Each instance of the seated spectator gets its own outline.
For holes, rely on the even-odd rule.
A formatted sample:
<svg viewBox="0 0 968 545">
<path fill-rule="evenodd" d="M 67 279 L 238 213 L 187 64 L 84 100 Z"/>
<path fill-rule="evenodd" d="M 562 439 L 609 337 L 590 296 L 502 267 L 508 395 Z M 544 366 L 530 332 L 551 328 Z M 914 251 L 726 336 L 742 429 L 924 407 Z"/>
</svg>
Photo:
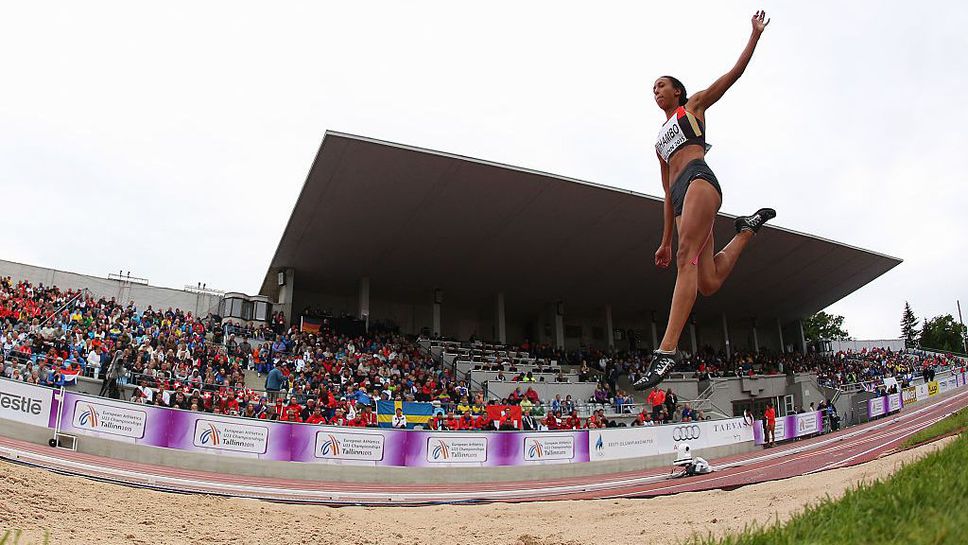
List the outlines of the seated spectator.
<svg viewBox="0 0 968 545">
<path fill-rule="evenodd" d="M 407 428 L 407 418 L 403 413 L 402 409 L 398 407 L 395 411 L 392 421 L 392 428 L 403 429 Z"/>
<path fill-rule="evenodd" d="M 690 422 L 695 419 L 695 415 L 689 403 L 686 403 L 682 409 L 681 418 L 681 422 Z"/>
</svg>

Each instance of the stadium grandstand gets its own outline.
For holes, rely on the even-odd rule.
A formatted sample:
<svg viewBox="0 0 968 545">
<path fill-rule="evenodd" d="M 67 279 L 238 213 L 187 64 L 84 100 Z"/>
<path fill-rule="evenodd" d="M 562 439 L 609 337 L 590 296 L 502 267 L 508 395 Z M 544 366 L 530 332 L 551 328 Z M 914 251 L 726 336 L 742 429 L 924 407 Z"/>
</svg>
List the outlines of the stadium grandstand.
<svg viewBox="0 0 968 545">
<path fill-rule="evenodd" d="M 674 277 L 653 268 L 651 256 L 659 242 L 663 202 L 659 198 L 532 170 L 336 132 L 326 133 L 261 286 L 261 294 L 276 303 L 290 323 L 317 312 L 355 317 L 366 322 L 392 323 L 403 334 L 572 350 L 584 347 L 621 350 L 655 346 L 661 335 Z M 898 265 L 899 259 L 768 224 L 719 294 L 699 302 L 680 348 L 695 355 L 703 345 L 730 355 L 734 351 L 756 352 L 765 347 L 776 352 L 806 351 L 801 319 L 832 304 Z M 731 215 L 721 213 L 714 228 L 717 239 L 727 240 L 734 229 Z"/>
</svg>

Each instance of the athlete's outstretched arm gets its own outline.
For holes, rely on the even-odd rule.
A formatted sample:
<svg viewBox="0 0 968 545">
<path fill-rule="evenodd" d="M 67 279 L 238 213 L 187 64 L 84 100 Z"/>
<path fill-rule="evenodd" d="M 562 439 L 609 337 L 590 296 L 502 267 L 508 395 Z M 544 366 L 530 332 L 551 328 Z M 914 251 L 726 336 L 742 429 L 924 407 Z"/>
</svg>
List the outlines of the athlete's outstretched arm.
<svg viewBox="0 0 968 545">
<path fill-rule="evenodd" d="M 669 176 L 669 167 L 657 154 L 660 165 L 663 186 L 665 198 L 664 197 L 663 233 L 661 242 L 655 256 L 655 265 L 661 268 L 665 268 L 669 266 L 672 257 L 671 246 L 674 224 L 674 212 L 671 199 L 671 190 Z"/>
<path fill-rule="evenodd" d="M 719 78 L 708 88 L 695 94 L 689 98 L 686 108 L 701 117 L 705 110 L 718 101 L 724 94 L 740 77 L 744 72 L 750 61 L 760 36 L 769 23 L 765 11 L 757 11 L 752 18 L 752 33 L 746 46 L 739 59 L 731 70 Z"/>
</svg>

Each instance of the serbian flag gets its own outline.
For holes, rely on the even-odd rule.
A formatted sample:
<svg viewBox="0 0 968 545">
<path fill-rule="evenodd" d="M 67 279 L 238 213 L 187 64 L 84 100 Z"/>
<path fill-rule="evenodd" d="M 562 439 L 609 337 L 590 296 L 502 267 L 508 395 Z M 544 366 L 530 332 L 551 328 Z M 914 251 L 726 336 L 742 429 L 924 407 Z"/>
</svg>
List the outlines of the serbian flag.
<svg viewBox="0 0 968 545">
<path fill-rule="evenodd" d="M 377 402 L 377 419 L 379 427 L 392 427 L 392 421 L 397 408 L 402 409 L 403 414 L 407 419 L 407 428 L 412 430 L 415 425 L 419 425 L 426 427 L 434 412 L 434 404 L 426 402 L 410 402 L 381 400 Z"/>
<path fill-rule="evenodd" d="M 63 378 L 65 384 L 76 384 L 77 378 L 81 371 L 80 367 L 73 369 L 70 367 L 65 367 L 61 369 L 61 374 Z"/>
<path fill-rule="evenodd" d="M 301 317 L 300 322 L 300 330 L 304 332 L 313 333 L 319 333 L 321 329 L 322 325 L 322 321 L 318 319 L 306 317 Z"/>
</svg>

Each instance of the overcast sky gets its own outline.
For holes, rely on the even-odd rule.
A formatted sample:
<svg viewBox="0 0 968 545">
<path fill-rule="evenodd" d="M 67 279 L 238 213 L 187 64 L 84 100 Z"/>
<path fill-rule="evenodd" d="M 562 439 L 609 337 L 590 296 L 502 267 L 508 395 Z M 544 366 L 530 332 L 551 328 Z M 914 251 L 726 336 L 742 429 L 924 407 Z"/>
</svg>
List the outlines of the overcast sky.
<svg viewBox="0 0 968 545">
<path fill-rule="evenodd" d="M 650 95 L 655 77 L 673 73 L 695 92 L 729 69 L 749 38 L 751 13 L 763 6 L 773 18 L 744 77 L 707 114 L 710 162 L 724 187 L 723 211 L 741 214 L 769 204 L 780 212 L 775 224 L 905 259 L 902 265 L 829 309 L 846 316 L 849 333 L 858 338 L 897 337 L 903 302 L 909 299 L 918 317 L 956 312 L 955 299 L 968 303 L 966 264 L 968 217 L 964 90 L 968 75 L 968 11 L 963 2 L 584 2 L 159 2 L 153 10 L 134 2 L 5 2 L 0 24 L 3 82 L 0 86 L 0 258 L 98 275 L 124 268 L 157 284 L 178 287 L 202 281 L 217 289 L 257 292 L 325 130 L 336 130 L 527 167 L 655 195 L 662 193 L 653 140 L 664 118 Z"/>
</svg>

